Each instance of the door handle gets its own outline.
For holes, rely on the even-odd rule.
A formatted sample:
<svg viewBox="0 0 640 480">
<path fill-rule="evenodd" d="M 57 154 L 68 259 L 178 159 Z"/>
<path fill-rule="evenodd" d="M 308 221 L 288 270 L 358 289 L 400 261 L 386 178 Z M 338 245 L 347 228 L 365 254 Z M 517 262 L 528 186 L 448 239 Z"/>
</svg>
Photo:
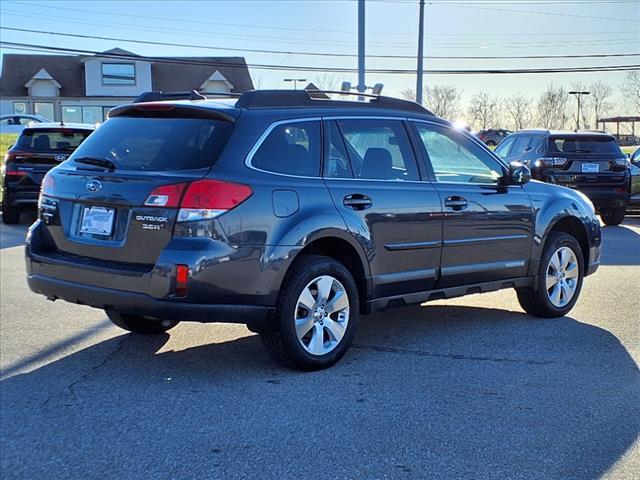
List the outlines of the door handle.
<svg viewBox="0 0 640 480">
<path fill-rule="evenodd" d="M 360 194 L 351 194 L 344 197 L 343 202 L 344 206 L 351 208 L 355 210 L 363 210 L 368 208 L 372 206 L 372 199 L 366 195 Z"/>
<path fill-rule="evenodd" d="M 467 200 L 461 197 L 457 196 L 452 196 L 445 199 L 445 206 L 451 208 L 455 211 L 459 211 L 465 209 L 468 205 Z"/>
</svg>

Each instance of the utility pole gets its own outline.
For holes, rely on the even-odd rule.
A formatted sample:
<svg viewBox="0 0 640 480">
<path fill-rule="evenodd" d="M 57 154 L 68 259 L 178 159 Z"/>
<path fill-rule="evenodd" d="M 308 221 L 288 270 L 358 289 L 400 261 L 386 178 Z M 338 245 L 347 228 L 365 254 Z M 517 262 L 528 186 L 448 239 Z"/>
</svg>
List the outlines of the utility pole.
<svg viewBox="0 0 640 480">
<path fill-rule="evenodd" d="M 297 83 L 300 82 L 304 82 L 307 80 L 305 79 L 287 78 L 286 78 L 282 81 L 287 82 L 293 82 L 294 84 L 294 90 L 297 90 Z"/>
<path fill-rule="evenodd" d="M 365 0 L 358 0 L 358 80 L 357 91 L 362 93 L 366 91 L 365 74 Z"/>
<path fill-rule="evenodd" d="M 416 103 L 423 104 L 423 54 L 424 32 L 424 13 L 425 1 L 421 0 L 419 2 L 419 22 L 418 41 L 417 64 L 416 94 Z"/>
<path fill-rule="evenodd" d="M 575 95 L 577 99 L 578 112 L 577 113 L 577 119 L 576 130 L 580 130 L 581 107 L 581 99 L 583 95 L 588 95 L 591 93 L 588 91 L 571 91 L 570 90 L 569 95 Z"/>
</svg>

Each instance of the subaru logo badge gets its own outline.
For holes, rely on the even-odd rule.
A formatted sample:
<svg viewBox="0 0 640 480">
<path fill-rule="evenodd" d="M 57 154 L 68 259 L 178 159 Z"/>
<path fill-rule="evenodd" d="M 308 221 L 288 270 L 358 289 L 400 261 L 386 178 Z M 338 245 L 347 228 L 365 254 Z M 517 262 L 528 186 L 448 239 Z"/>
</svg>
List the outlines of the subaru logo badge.
<svg viewBox="0 0 640 480">
<path fill-rule="evenodd" d="M 92 181 L 87 182 L 86 187 L 88 191 L 93 192 L 97 192 L 102 189 L 102 185 L 99 181 L 95 180 L 90 180 Z"/>
<path fill-rule="evenodd" d="M 65 155 L 55 155 L 55 161 L 57 161 L 61 162 L 65 160 L 66 160 L 67 156 Z"/>
</svg>

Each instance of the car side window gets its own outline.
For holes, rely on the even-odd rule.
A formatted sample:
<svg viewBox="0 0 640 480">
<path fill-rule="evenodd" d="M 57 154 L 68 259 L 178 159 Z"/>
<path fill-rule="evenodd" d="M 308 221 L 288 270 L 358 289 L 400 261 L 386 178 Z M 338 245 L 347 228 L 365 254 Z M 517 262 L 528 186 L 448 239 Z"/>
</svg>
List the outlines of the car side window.
<svg viewBox="0 0 640 480">
<path fill-rule="evenodd" d="M 4 126 L 13 125 L 13 120 L 10 118 L 5 118 L 0 120 L 0 126 Z"/>
<path fill-rule="evenodd" d="M 439 128 L 424 124 L 416 124 L 419 136 L 424 146 L 436 178 L 438 182 L 470 183 L 477 184 L 496 184 L 503 174 L 503 170 L 499 163 L 488 154 L 468 140 L 459 132 L 451 130 Z"/>
<path fill-rule="evenodd" d="M 398 180 L 402 181 L 419 180 L 419 176 L 417 166 L 405 127 L 400 120 L 362 119 L 340 120 L 336 122 L 345 144 L 353 173 L 356 178 L 376 180 Z"/>
<path fill-rule="evenodd" d="M 531 137 L 526 135 L 522 135 L 515 140 L 513 148 L 511 152 L 511 157 L 518 157 L 523 155 L 528 151 L 529 145 L 531 141 Z"/>
<path fill-rule="evenodd" d="M 329 136 L 329 146 L 325 153 L 324 174 L 326 177 L 337 178 L 353 178 L 353 173 L 350 164 L 346 148 L 335 121 L 331 121 L 327 123 Z"/>
<path fill-rule="evenodd" d="M 540 137 L 533 137 L 533 138 L 530 145 L 530 151 L 534 151 L 537 154 L 542 154 L 543 152 L 544 142 L 542 138 Z"/>
<path fill-rule="evenodd" d="M 494 151 L 498 155 L 502 158 L 506 158 L 508 156 L 509 150 L 514 141 L 516 137 L 508 137 L 500 143 L 496 148 Z"/>
<path fill-rule="evenodd" d="M 27 117 L 17 117 L 17 121 L 16 124 L 25 125 L 25 126 L 34 121 L 34 119 Z"/>
<path fill-rule="evenodd" d="M 271 130 L 251 159 L 251 165 L 256 168 L 270 172 L 301 176 L 319 176 L 320 170 L 321 144 L 320 121 L 307 121 L 297 122 L 293 121 L 289 123 L 278 124 Z"/>
</svg>

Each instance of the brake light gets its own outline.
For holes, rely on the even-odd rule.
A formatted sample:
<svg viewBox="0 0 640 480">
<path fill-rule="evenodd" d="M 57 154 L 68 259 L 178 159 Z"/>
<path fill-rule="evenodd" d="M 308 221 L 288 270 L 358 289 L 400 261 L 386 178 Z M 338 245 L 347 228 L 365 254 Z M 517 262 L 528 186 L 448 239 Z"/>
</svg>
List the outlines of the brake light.
<svg viewBox="0 0 640 480">
<path fill-rule="evenodd" d="M 535 167 L 546 166 L 561 166 L 567 163 L 568 159 L 564 157 L 540 157 L 535 162 Z"/>
<path fill-rule="evenodd" d="M 6 170 L 5 172 L 5 176 L 26 176 L 28 173 L 29 172 L 17 170 Z"/>
<path fill-rule="evenodd" d="M 187 265 L 176 265 L 176 271 L 175 294 L 177 296 L 182 297 L 186 296 L 187 292 L 187 285 L 189 273 L 189 269 Z"/>
<path fill-rule="evenodd" d="M 164 103 L 142 103 L 135 105 L 136 110 L 153 111 L 169 111 L 175 108 L 175 105 Z"/>
<path fill-rule="evenodd" d="M 252 195 L 253 191 L 249 186 L 228 182 L 216 180 L 199 180 L 189 184 L 182 200 L 178 217 L 178 222 L 203 220 L 214 218 L 234 208 Z"/>
<path fill-rule="evenodd" d="M 188 183 L 183 183 L 160 186 L 153 190 L 144 202 L 144 206 L 174 208 L 179 207 L 178 222 L 205 220 L 214 218 L 234 208 L 252 195 L 253 191 L 249 186 L 225 181 L 204 179 Z"/>
<path fill-rule="evenodd" d="M 178 183 L 180 184 L 163 185 L 153 190 L 147 198 L 144 204 L 145 206 L 164 207 L 178 207 L 184 190 L 188 183 Z"/>
<path fill-rule="evenodd" d="M 17 150 L 11 150 L 6 153 L 6 154 L 4 158 L 5 162 L 26 159 L 32 157 L 34 154 L 30 152 L 21 151 Z"/>
</svg>

